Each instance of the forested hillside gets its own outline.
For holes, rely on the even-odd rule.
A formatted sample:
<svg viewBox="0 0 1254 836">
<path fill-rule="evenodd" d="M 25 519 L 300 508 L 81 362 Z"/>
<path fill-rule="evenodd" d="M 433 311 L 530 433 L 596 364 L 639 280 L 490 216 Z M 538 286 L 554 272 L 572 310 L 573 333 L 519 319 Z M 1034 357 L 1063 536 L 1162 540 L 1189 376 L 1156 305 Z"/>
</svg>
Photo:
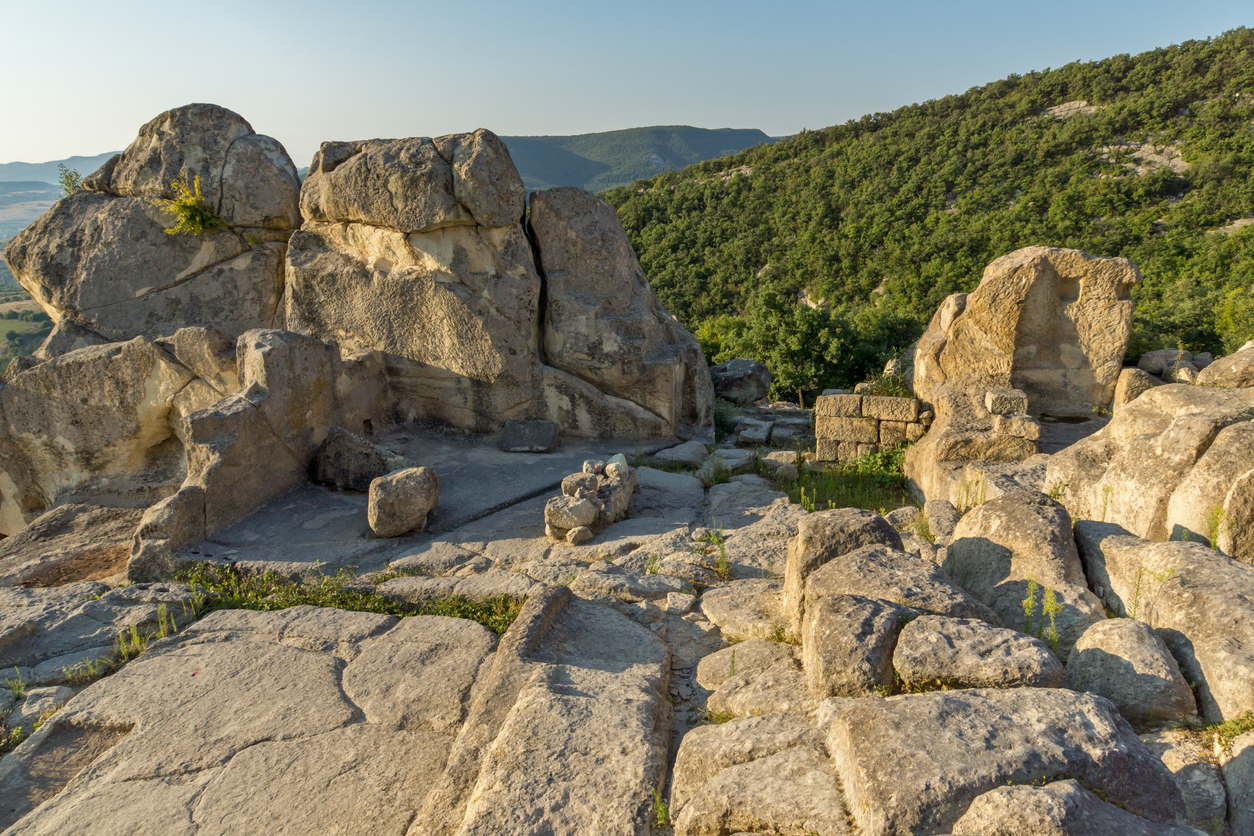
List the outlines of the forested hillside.
<svg viewBox="0 0 1254 836">
<path fill-rule="evenodd" d="M 1130 257 L 1142 269 L 1130 356 L 1164 345 L 1226 353 L 1254 336 L 1254 226 L 1233 223 L 1254 215 L 1254 30 L 1241 28 L 1217 38 L 1003 79 L 958 95 L 873 115 L 608 191 L 663 303 L 703 340 L 712 361 L 754 352 L 786 373 L 780 392 L 855 382 L 914 339 L 945 295 L 975 288 L 986 263 L 1018 248 L 1033 244 L 1080 248 L 1092 254 Z M 801 302 L 800 295 L 827 303 L 815 311 Z"/>
</svg>

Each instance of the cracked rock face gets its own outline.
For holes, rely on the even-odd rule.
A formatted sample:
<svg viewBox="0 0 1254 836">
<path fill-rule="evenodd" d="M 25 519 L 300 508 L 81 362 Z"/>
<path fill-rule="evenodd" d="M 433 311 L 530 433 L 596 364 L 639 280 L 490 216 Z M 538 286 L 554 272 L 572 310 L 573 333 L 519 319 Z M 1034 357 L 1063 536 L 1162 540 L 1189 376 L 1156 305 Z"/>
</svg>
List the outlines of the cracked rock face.
<svg viewBox="0 0 1254 836">
<path fill-rule="evenodd" d="M 57 323 L 72 323 L 111 342 L 142 336 L 154 339 L 191 325 L 214 327 L 236 337 L 247 329 L 273 325 L 282 292 L 283 260 L 287 236 L 299 223 L 299 180 L 289 156 L 277 141 L 257 134 L 241 116 L 214 105 L 194 104 L 168 111 L 145 125 L 127 150 L 84 180 L 84 190 L 64 198 L 7 246 L 4 256 L 20 283 Z M 227 224 L 227 229 L 196 235 L 167 235 L 177 221 L 154 201 L 174 198 L 170 183 L 179 178 L 199 182 L 205 205 Z M 49 345 L 40 357 L 54 356 L 56 345 Z"/>
</svg>

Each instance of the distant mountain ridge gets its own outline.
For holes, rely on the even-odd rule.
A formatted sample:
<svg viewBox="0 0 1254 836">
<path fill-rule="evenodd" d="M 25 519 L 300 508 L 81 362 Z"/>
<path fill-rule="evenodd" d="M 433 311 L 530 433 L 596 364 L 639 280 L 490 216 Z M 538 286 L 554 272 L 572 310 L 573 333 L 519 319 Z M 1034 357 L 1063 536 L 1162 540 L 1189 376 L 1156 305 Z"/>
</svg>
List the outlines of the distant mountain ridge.
<svg viewBox="0 0 1254 836">
<path fill-rule="evenodd" d="M 758 129 L 706 129 L 687 126 L 653 126 L 571 136 L 502 136 L 528 191 L 562 186 L 576 186 L 595 192 L 653 177 L 668 170 L 680 169 L 692 164 L 733 154 L 757 145 L 774 143 L 774 139 Z"/>
<path fill-rule="evenodd" d="M 37 181 L 54 184 L 58 182 L 58 165 L 63 164 L 69 169 L 77 171 L 83 176 L 93 173 L 111 157 L 121 151 L 113 151 L 93 156 L 73 156 L 63 160 L 56 160 L 40 163 L 13 162 L 9 163 L 0 163 L 0 182 Z"/>
</svg>

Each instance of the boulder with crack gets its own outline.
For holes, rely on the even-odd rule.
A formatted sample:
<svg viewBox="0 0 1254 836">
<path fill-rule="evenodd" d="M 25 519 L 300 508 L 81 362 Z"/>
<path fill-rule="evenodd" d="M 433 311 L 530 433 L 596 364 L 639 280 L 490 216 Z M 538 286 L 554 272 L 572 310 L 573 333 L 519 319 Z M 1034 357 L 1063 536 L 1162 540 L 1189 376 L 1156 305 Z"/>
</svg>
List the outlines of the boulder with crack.
<svg viewBox="0 0 1254 836">
<path fill-rule="evenodd" d="M 75 347 L 77 342 L 57 337 L 68 328 L 107 342 L 168 335 L 185 326 L 198 325 L 219 329 L 234 337 L 249 329 L 282 325 L 283 266 L 287 239 L 300 222 L 297 199 L 300 185 L 296 169 L 280 142 L 257 134 L 243 117 L 217 105 L 191 104 L 163 113 L 144 126 L 129 147 L 83 181 L 83 189 L 62 199 L 9 243 L 4 255 L 15 277 L 59 326 L 38 355 L 44 360 Z M 178 221 L 161 203 L 176 197 L 175 180 L 200 189 L 204 207 L 221 219 L 222 228 L 198 234 L 166 234 Z"/>
</svg>

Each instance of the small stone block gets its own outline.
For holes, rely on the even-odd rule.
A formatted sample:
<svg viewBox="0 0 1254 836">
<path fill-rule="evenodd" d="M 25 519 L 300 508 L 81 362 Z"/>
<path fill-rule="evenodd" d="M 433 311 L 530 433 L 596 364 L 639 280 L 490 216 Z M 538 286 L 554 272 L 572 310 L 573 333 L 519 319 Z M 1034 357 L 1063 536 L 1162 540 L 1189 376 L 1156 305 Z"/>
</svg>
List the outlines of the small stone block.
<svg viewBox="0 0 1254 836">
<path fill-rule="evenodd" d="M 905 443 L 906 439 L 906 431 L 907 423 L 899 421 L 885 420 L 880 422 L 879 429 L 879 445 L 887 447 L 895 446 Z"/>
<path fill-rule="evenodd" d="M 816 416 L 843 417 L 861 417 L 863 395 L 840 394 L 838 395 L 824 395 L 817 398 L 814 409 Z"/>
<path fill-rule="evenodd" d="M 838 452 L 838 460 L 841 462 L 852 462 L 857 460 L 870 453 L 877 452 L 879 448 L 877 444 L 846 442 L 840 442 L 840 446 Z"/>
<path fill-rule="evenodd" d="M 927 429 L 922 423 L 907 423 L 905 429 L 907 442 L 912 443 L 921 439 L 927 433 Z"/>
<path fill-rule="evenodd" d="M 1028 405 L 1026 394 L 1022 390 L 1007 388 L 987 390 L 985 398 L 985 407 L 992 415 L 1007 415 L 1026 414 Z"/>
<path fill-rule="evenodd" d="M 818 438 L 816 442 L 816 447 L 815 460 L 822 462 L 838 461 L 839 454 L 840 442 L 833 439 Z"/>
<path fill-rule="evenodd" d="M 994 415 L 993 428 L 996 433 L 1007 435 L 1034 441 L 1040 439 L 1041 429 L 1040 425 L 1032 416 L 1022 415 L 1006 415 L 998 414 Z"/>
<path fill-rule="evenodd" d="M 862 415 L 883 420 L 909 422 L 917 420 L 920 412 L 920 402 L 914 398 L 910 398 L 875 396 L 863 396 Z"/>
<path fill-rule="evenodd" d="M 868 443 L 878 443 L 879 439 L 878 421 L 873 418 L 854 418 L 821 416 L 816 417 L 816 436 L 821 439 L 833 439 L 841 441 Z"/>
<path fill-rule="evenodd" d="M 544 420 L 511 420 L 505 422 L 498 446 L 502 452 L 550 453 L 557 449 L 560 430 L 558 423 Z"/>
</svg>

